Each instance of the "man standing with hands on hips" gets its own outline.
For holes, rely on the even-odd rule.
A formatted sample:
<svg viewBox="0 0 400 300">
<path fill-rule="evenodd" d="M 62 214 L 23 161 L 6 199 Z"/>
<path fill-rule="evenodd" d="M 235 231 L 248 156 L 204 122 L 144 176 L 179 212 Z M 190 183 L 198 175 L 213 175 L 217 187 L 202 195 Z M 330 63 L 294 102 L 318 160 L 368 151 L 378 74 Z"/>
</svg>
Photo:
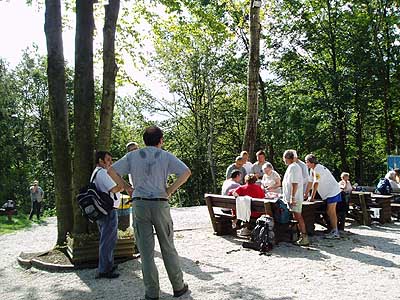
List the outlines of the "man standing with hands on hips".
<svg viewBox="0 0 400 300">
<path fill-rule="evenodd" d="M 154 250 L 155 242 L 153 232 L 154 227 L 160 246 L 163 259 L 173 290 L 174 297 L 179 297 L 188 291 L 188 285 L 183 280 L 183 275 L 179 261 L 179 257 L 174 245 L 173 236 L 173 226 L 168 199 L 179 187 L 185 183 L 192 173 L 186 165 L 172 154 L 161 149 L 163 142 L 163 134 L 160 128 L 152 126 L 145 130 L 143 137 L 146 147 L 129 153 L 113 164 L 108 170 L 109 175 L 119 184 L 126 184 L 120 177 L 131 173 L 135 189 L 132 196 L 134 212 L 134 224 L 137 243 L 141 257 L 142 271 L 145 288 L 145 299 L 152 300 L 159 300 L 159 284 L 158 271 L 154 261 Z M 167 179 L 170 174 L 175 174 L 178 178 L 167 188 Z M 133 189 L 127 185 L 125 189 Z"/>
</svg>

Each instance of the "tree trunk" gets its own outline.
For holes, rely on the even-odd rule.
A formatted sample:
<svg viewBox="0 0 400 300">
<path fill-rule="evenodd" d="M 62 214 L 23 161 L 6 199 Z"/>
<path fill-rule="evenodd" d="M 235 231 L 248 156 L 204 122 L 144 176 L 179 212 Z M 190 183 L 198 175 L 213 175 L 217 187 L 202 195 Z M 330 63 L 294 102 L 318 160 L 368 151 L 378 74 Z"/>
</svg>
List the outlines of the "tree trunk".
<svg viewBox="0 0 400 300">
<path fill-rule="evenodd" d="M 83 186 L 87 184 L 93 169 L 94 163 L 94 103 L 95 105 L 94 92 L 93 63 L 93 32 L 94 28 L 93 5 L 93 0 L 76 0 L 76 25 L 75 48 L 75 66 L 74 89 L 74 150 L 73 169 L 74 195 Z M 77 205 L 76 201 L 73 201 L 74 209 L 74 233 L 84 233 L 88 232 L 88 222 L 83 218 Z"/>
<path fill-rule="evenodd" d="M 214 126 L 215 122 L 214 113 L 214 99 L 211 95 L 210 89 L 210 85 L 208 81 L 208 79 L 206 84 L 207 92 L 207 96 L 209 108 L 209 113 L 210 115 L 208 133 L 209 131 L 208 139 L 207 152 L 210 169 L 210 171 L 212 182 L 212 192 L 215 194 L 217 191 L 216 171 L 216 167 L 213 153 L 214 141 Z"/>
<path fill-rule="evenodd" d="M 242 148 L 243 150 L 247 150 L 250 154 L 254 152 L 254 146 L 256 141 L 257 133 L 258 109 L 258 81 L 260 62 L 259 63 L 260 43 L 260 35 L 261 27 L 259 17 L 260 8 L 253 5 L 257 1 L 251 0 L 250 15 L 250 48 L 248 68 L 248 78 L 247 101 L 247 105 L 246 126 Z"/>
<path fill-rule="evenodd" d="M 337 16 L 335 15 L 332 16 L 332 8 L 329 0 L 327 0 L 328 17 L 330 46 L 332 63 L 332 76 L 333 100 L 337 111 L 337 115 L 336 126 L 338 133 L 338 141 L 333 146 L 338 146 L 341 160 L 341 169 L 344 171 L 349 171 L 347 160 L 346 143 L 347 143 L 346 120 L 345 112 L 344 111 L 345 107 L 345 103 L 341 101 L 340 92 L 340 80 L 337 65 L 338 59 L 337 55 L 336 38 L 336 31 L 337 25 L 336 20 Z"/>
<path fill-rule="evenodd" d="M 64 58 L 63 51 L 61 9 L 60 0 L 46 0 L 45 25 L 45 30 L 48 54 L 47 61 L 47 69 L 49 96 L 50 126 L 51 138 L 53 151 L 54 179 L 58 229 L 57 244 L 62 246 L 66 241 L 66 234 L 72 231 L 73 225 L 72 196 L 72 174 L 69 132 L 68 109 L 66 95 Z"/>
<path fill-rule="evenodd" d="M 115 39 L 116 27 L 120 5 L 120 0 L 110 0 L 108 5 L 105 6 L 105 21 L 103 31 L 103 84 L 102 101 L 100 115 L 100 120 L 97 149 L 102 150 L 109 150 L 111 143 L 111 138 L 112 122 L 115 99 L 115 80 L 118 69 L 115 59 Z"/>
</svg>

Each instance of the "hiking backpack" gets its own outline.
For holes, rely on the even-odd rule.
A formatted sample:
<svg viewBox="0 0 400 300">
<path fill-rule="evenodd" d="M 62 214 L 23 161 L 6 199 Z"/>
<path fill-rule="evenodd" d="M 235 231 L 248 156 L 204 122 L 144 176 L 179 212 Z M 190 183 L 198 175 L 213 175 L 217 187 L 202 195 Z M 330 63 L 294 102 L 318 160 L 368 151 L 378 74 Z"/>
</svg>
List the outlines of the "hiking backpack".
<svg viewBox="0 0 400 300">
<path fill-rule="evenodd" d="M 281 199 L 277 199 L 276 203 L 273 206 L 273 212 L 275 221 L 282 224 L 287 224 L 290 220 L 291 215 L 289 211 L 288 205 Z"/>
<path fill-rule="evenodd" d="M 389 179 L 385 178 L 381 178 L 377 185 L 375 192 L 375 193 L 385 195 L 390 195 L 392 192 L 392 188 Z"/>
<path fill-rule="evenodd" d="M 274 225 L 274 219 L 267 215 L 263 215 L 258 218 L 256 222 L 256 226 L 252 232 L 251 237 L 251 242 L 243 242 L 242 246 L 246 248 L 250 248 L 258 251 L 262 254 L 271 251 L 273 247 L 275 242 Z"/>
<path fill-rule="evenodd" d="M 97 174 L 101 169 L 99 169 L 94 175 L 90 183 L 86 186 L 80 189 L 79 193 L 76 197 L 83 216 L 87 218 L 89 221 L 94 222 L 108 215 L 108 213 L 112 210 L 114 205 L 114 201 L 108 193 L 98 191 L 94 182 L 95 178 Z"/>
</svg>

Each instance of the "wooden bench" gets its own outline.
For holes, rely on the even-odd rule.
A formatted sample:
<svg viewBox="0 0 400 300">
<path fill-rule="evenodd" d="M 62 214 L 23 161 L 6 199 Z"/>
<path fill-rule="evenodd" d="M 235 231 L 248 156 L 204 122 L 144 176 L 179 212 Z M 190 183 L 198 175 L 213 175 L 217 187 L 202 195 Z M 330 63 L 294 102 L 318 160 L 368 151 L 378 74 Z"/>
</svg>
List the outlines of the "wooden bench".
<svg viewBox="0 0 400 300">
<path fill-rule="evenodd" d="M 358 222 L 359 224 L 368 226 L 371 225 L 371 212 L 368 208 L 367 203 L 370 201 L 371 197 L 371 193 L 369 192 L 360 192 L 354 191 L 351 193 L 349 206 L 350 206 L 348 215 Z"/>
<path fill-rule="evenodd" d="M 391 203 L 391 215 L 397 219 L 397 221 L 400 221 L 400 203 Z"/>
<path fill-rule="evenodd" d="M 232 227 L 232 221 L 234 217 L 231 215 L 220 212 L 216 212 L 214 208 L 236 209 L 236 201 L 235 197 L 231 196 L 227 196 L 214 194 L 205 194 L 205 199 L 208 209 L 210 217 L 214 232 L 217 235 L 223 235 L 234 234 L 236 231 Z M 251 211 L 258 212 L 272 216 L 272 210 L 271 203 L 276 202 L 273 200 L 260 199 L 252 198 L 251 205 Z"/>
<path fill-rule="evenodd" d="M 232 229 L 232 224 L 233 216 L 215 210 L 217 208 L 236 209 L 236 199 L 232 196 L 225 196 L 213 194 L 205 194 L 205 198 L 214 232 L 217 235 L 223 235 L 234 234 L 237 232 Z M 292 221 L 288 224 L 281 224 L 276 221 L 274 227 L 276 239 L 277 242 L 285 241 L 289 241 L 291 242 L 296 240 L 298 236 L 297 221 Z M 310 234 L 314 234 L 315 212 L 322 203 L 322 201 L 316 201 L 314 202 L 303 202 L 303 210 L 302 214 L 305 221 L 307 232 Z M 262 199 L 252 198 L 251 209 L 254 212 L 258 212 L 272 216 L 273 216 L 274 206 L 277 200 Z"/>
<path fill-rule="evenodd" d="M 379 208 L 380 210 L 379 215 L 379 219 L 378 219 L 381 224 L 389 223 L 391 222 L 392 210 L 391 204 L 392 204 L 394 198 L 393 195 L 387 195 L 371 194 L 371 203 L 367 203 L 367 206 L 368 204 L 370 208 Z"/>
<path fill-rule="evenodd" d="M 391 205 L 393 201 L 393 195 L 383 195 L 375 194 L 368 192 L 362 192 L 354 191 L 351 193 L 351 197 L 350 204 L 353 206 L 350 210 L 350 215 L 352 215 L 354 219 L 362 225 L 370 225 L 372 220 L 371 215 L 374 208 L 380 208 L 378 221 L 382 224 L 391 222 Z"/>
<path fill-rule="evenodd" d="M 318 223 L 319 220 L 318 215 L 319 215 L 324 204 L 325 203 L 321 200 L 316 200 L 312 202 L 308 201 L 304 201 L 302 207 L 302 214 L 305 224 L 307 233 L 310 235 L 313 235 L 315 231 L 315 223 Z"/>
</svg>

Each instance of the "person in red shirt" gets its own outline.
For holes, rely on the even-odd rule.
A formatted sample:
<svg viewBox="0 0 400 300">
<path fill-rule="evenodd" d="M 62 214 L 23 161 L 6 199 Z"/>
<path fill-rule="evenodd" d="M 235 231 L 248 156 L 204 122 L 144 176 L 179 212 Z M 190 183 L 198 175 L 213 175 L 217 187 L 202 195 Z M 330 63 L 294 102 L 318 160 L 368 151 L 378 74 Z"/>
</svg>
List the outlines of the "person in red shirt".
<svg viewBox="0 0 400 300">
<path fill-rule="evenodd" d="M 263 199 L 265 196 L 263 189 L 257 184 L 256 185 L 257 178 L 255 174 L 250 174 L 245 176 L 245 182 L 246 184 L 239 187 L 232 193 L 234 197 L 243 196 L 249 196 L 253 198 L 259 198 Z M 242 235 L 250 235 L 252 230 L 248 229 L 249 225 L 250 224 L 246 223 L 245 223 L 243 228 L 240 233 Z M 259 212 L 251 212 L 251 217 L 253 218 L 257 218 L 259 217 L 263 214 Z M 233 210 L 233 214 L 235 217 L 236 213 L 235 210 Z"/>
</svg>

